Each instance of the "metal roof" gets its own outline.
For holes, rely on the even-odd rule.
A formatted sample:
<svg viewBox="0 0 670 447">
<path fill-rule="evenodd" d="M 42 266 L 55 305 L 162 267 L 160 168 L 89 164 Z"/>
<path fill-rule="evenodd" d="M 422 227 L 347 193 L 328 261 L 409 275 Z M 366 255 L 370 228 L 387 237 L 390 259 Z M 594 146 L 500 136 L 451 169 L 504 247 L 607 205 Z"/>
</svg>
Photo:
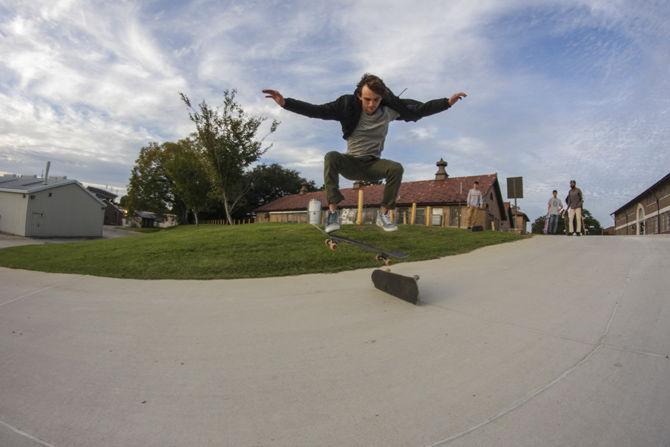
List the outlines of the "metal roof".
<svg viewBox="0 0 670 447">
<path fill-rule="evenodd" d="M 43 178 L 38 178 L 35 176 L 26 176 L 18 177 L 10 175 L 0 177 L 0 191 L 8 192 L 27 193 L 31 193 L 75 183 L 79 183 L 75 180 L 57 177 L 58 178 L 48 178 L 46 185 Z"/>
<path fill-rule="evenodd" d="M 76 184 L 92 198 L 104 206 L 107 205 L 91 192 L 85 188 L 77 180 L 60 177 L 49 177 L 45 185 L 44 178 L 38 178 L 35 176 L 23 176 L 19 177 L 12 175 L 0 176 L 0 192 L 7 192 L 23 194 L 30 194 L 63 186 L 72 184 Z"/>
</svg>

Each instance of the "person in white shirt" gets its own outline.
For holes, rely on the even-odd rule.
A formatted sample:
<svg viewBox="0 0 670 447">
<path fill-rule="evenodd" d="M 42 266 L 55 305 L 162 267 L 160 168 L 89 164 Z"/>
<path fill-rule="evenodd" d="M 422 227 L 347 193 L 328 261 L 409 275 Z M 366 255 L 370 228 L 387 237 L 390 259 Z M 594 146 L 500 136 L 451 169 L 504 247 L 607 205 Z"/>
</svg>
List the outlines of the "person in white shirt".
<svg viewBox="0 0 670 447">
<path fill-rule="evenodd" d="M 558 219 L 560 214 L 563 209 L 563 204 L 561 200 L 557 197 L 557 190 L 553 190 L 552 195 L 548 202 L 548 210 L 547 212 L 549 220 L 548 225 L 549 234 L 556 234 L 558 226 Z"/>
<path fill-rule="evenodd" d="M 467 206 L 466 215 L 467 228 L 470 229 L 473 227 L 476 222 L 476 211 L 482 207 L 482 194 L 479 188 L 479 181 L 474 181 L 472 189 L 470 189 L 468 193 L 466 202 Z"/>
</svg>

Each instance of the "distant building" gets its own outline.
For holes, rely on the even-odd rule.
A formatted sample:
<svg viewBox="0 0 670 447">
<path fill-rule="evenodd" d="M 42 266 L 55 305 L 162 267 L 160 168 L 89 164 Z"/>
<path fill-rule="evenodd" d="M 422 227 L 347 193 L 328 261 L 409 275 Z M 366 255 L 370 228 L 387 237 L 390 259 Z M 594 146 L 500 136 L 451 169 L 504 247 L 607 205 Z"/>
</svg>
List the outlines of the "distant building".
<svg viewBox="0 0 670 447">
<path fill-rule="evenodd" d="M 124 220 L 123 225 L 131 227 L 152 228 L 167 228 L 179 225 L 176 214 L 162 214 L 145 211 L 135 211 L 132 217 L 130 216 L 123 219 Z"/>
<path fill-rule="evenodd" d="M 104 224 L 107 225 L 121 226 L 123 224 L 124 212 L 114 201 L 116 199 L 117 195 L 107 190 L 102 189 L 90 186 L 87 186 L 87 189 L 106 204 L 104 219 Z"/>
<path fill-rule="evenodd" d="M 395 214 L 396 221 L 401 224 L 408 224 L 465 228 L 464 213 L 467 195 L 475 180 L 479 181 L 479 187 L 483 195 L 484 208 L 476 215 L 477 223 L 487 229 L 501 230 L 508 218 L 504 205 L 497 174 L 490 174 L 450 178 L 445 169 L 447 163 L 442 160 L 436 163 L 438 170 L 434 180 L 403 182 L 399 192 Z M 320 200 L 323 210 L 328 209 L 325 191 L 309 192 L 302 191 L 301 193 L 285 196 L 255 209 L 257 222 L 285 222 L 308 223 L 308 206 L 311 199 Z M 370 185 L 361 187 L 345 188 L 340 191 L 345 198 L 339 205 L 343 222 L 353 224 L 360 220 L 363 223 L 373 223 L 383 195 L 384 185 Z M 359 197 L 362 203 L 362 213 L 359 220 L 358 211 Z"/>
<path fill-rule="evenodd" d="M 522 212 L 518 207 L 511 206 L 509 212 L 512 216 L 513 227 L 515 231 L 521 234 L 527 234 L 527 223 L 531 221 L 526 214 Z"/>
<path fill-rule="evenodd" d="M 38 178 L 34 176 L 1 176 L 0 181 L 0 232 L 31 237 L 102 237 L 103 221 L 106 204 L 92 194 L 77 181 L 61 177 Z"/>
<path fill-rule="evenodd" d="M 614 231 L 616 235 L 636 235 L 670 233 L 670 173 L 629 201 L 612 213 L 615 222 L 614 227 Z"/>
</svg>

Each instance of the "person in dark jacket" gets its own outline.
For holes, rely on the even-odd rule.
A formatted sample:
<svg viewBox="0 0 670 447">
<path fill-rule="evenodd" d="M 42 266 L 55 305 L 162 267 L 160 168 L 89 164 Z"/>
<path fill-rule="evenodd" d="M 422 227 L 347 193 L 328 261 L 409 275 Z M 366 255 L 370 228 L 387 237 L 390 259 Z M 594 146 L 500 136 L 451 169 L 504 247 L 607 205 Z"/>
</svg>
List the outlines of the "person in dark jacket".
<svg viewBox="0 0 670 447">
<path fill-rule="evenodd" d="M 567 235 L 571 234 L 581 236 L 582 232 L 582 210 L 584 201 L 582 192 L 580 188 L 576 187 L 576 180 L 570 180 L 570 189 L 566 198 L 566 205 L 568 208 L 568 230 Z M 576 229 L 573 225 L 573 221 L 576 221 Z"/>
<path fill-rule="evenodd" d="M 386 179 L 382 202 L 376 220 L 377 225 L 387 231 L 395 231 L 398 227 L 392 222 L 388 211 L 394 209 L 403 174 L 403 168 L 400 163 L 381 158 L 389 123 L 394 120 L 416 121 L 424 117 L 444 111 L 467 95 L 461 91 L 448 98 L 435 99 L 424 103 L 410 99 L 402 99 L 393 94 L 379 77 L 365 73 L 352 94 L 342 95 L 334 101 L 320 105 L 316 105 L 291 98 L 285 98 L 277 90 L 265 89 L 263 93 L 285 109 L 308 117 L 339 121 L 342 129 L 343 139 L 347 140 L 347 153 L 333 151 L 326 154 L 324 161 L 324 181 L 329 209 L 326 220 L 325 231 L 330 232 L 340 228 L 339 214 L 337 210 L 337 204 L 344 199 L 339 189 L 339 174 L 351 180 L 376 181 Z"/>
</svg>

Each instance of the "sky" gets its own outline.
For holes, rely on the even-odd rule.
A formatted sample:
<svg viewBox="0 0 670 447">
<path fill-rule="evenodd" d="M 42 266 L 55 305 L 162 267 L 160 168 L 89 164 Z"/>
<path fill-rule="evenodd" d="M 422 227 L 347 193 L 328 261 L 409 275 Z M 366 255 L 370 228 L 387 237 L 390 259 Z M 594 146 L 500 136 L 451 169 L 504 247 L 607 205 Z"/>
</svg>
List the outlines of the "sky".
<svg viewBox="0 0 670 447">
<path fill-rule="evenodd" d="M 259 162 L 278 163 L 321 185 L 323 156 L 330 150 L 346 150 L 338 122 L 311 119 L 283 110 L 260 92 L 264 88 L 278 89 L 284 96 L 319 104 L 352 92 L 363 72 L 376 73 L 401 97 L 425 101 L 463 91 L 470 96 L 444 112 L 413 123 L 392 122 L 383 156 L 403 163 L 406 180 L 432 179 L 437 169 L 436 160 L 445 159 L 450 177 L 497 173 L 505 199 L 507 177 L 523 176 L 525 197 L 517 202 L 532 220 L 546 213 L 546 203 L 555 188 L 563 199 L 573 178 L 584 193 L 586 206 L 605 227 L 613 224 L 610 213 L 670 172 L 670 5 L 667 0 L 571 0 L 267 1 L 158 1 L 0 0 L 0 172 L 40 176 L 47 161 L 51 161 L 50 175 L 62 175 L 90 184 L 105 186 L 123 194 L 140 149 L 152 142 L 176 141 L 195 131 L 179 92 L 187 94 L 194 103 L 221 104 L 224 90 L 237 89 L 237 100 L 247 113 L 282 121 L 277 131 L 265 140 L 272 145 Z"/>
</svg>

